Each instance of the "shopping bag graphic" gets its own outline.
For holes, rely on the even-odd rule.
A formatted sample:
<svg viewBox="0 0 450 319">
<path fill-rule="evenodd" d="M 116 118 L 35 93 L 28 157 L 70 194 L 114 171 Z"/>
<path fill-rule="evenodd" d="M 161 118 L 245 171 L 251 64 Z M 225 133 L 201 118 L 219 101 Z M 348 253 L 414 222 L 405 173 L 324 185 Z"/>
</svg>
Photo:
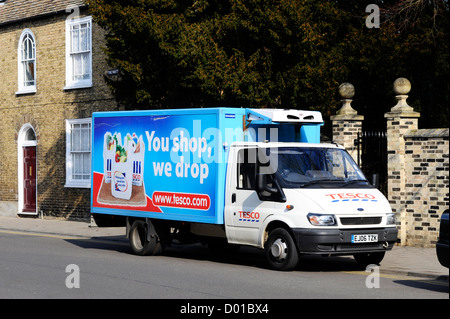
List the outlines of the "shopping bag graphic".
<svg viewBox="0 0 450 319">
<path fill-rule="evenodd" d="M 116 150 L 112 164 L 111 194 L 117 198 L 129 200 L 131 198 L 132 190 L 132 161 L 133 153 L 130 148 L 130 145 L 124 141 L 124 147 L 120 144 L 120 135 L 117 140 Z"/>
<path fill-rule="evenodd" d="M 112 163 L 114 160 L 116 147 L 118 139 L 120 139 L 120 132 L 118 136 L 115 132 L 113 136 L 110 132 L 106 132 L 104 136 L 103 155 L 104 179 L 105 183 L 111 183 L 112 175 Z"/>
<path fill-rule="evenodd" d="M 133 153 L 133 172 L 132 182 L 134 186 L 143 186 L 144 168 L 145 148 L 145 144 L 144 144 L 142 135 L 138 137 L 134 132 L 132 136 L 130 136 L 131 144 L 129 148 Z"/>
</svg>

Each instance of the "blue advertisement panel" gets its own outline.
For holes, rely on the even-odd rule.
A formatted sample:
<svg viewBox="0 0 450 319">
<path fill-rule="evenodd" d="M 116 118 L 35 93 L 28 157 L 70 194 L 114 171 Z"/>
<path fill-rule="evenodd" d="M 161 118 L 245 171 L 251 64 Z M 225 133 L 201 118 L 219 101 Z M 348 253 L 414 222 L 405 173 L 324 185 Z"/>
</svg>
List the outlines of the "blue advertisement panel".
<svg viewBox="0 0 450 319">
<path fill-rule="evenodd" d="M 164 111 L 150 111 L 93 113 L 92 185 L 91 196 L 92 212 L 122 215 L 214 223 L 223 223 L 223 217 L 216 217 L 217 202 L 223 194 L 223 180 L 219 182 L 218 178 L 224 178 L 225 174 L 218 169 L 222 165 L 221 142 L 219 124 L 220 113 L 216 111 L 191 112 L 179 110 L 178 112 Z"/>
</svg>

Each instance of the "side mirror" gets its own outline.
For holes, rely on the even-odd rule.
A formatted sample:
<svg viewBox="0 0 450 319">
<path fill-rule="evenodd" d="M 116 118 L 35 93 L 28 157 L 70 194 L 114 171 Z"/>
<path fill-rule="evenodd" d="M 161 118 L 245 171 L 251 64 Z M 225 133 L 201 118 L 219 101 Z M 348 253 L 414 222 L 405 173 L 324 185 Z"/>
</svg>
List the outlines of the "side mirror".
<svg viewBox="0 0 450 319">
<path fill-rule="evenodd" d="M 379 178 L 379 174 L 373 174 L 372 177 L 372 184 L 375 188 L 379 189 L 380 183 Z"/>
<path fill-rule="evenodd" d="M 286 202 L 286 197 L 282 189 L 278 183 L 276 179 L 274 179 L 272 187 L 267 185 L 267 174 L 257 174 L 256 179 L 256 189 L 258 196 L 261 200 L 275 201 L 280 202 Z"/>
<path fill-rule="evenodd" d="M 270 188 L 267 184 L 267 174 L 257 174 L 256 179 L 256 189 L 258 193 L 266 192 L 273 193 L 277 193 L 278 191 L 278 189 L 271 187 Z"/>
<path fill-rule="evenodd" d="M 257 174 L 256 177 L 256 191 L 259 193 L 263 192 L 265 189 L 267 185 L 267 183 L 266 176 L 263 174 Z"/>
</svg>

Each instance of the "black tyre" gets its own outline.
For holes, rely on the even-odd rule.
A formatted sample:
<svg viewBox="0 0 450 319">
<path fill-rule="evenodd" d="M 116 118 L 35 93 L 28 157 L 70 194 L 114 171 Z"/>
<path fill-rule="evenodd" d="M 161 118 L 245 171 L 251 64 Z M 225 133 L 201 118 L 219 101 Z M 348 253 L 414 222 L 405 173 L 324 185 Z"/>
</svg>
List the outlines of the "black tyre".
<svg viewBox="0 0 450 319">
<path fill-rule="evenodd" d="M 161 253 L 163 248 L 161 243 L 158 239 L 158 237 L 151 222 L 147 223 L 142 220 L 135 220 L 132 225 L 130 230 L 129 237 L 131 248 L 133 252 L 138 255 L 144 256 L 149 255 L 156 255 Z M 150 236 L 148 236 L 148 232 L 150 232 Z"/>
<path fill-rule="evenodd" d="M 385 252 L 374 252 L 370 253 L 364 253 L 354 254 L 354 258 L 361 266 L 365 267 L 371 264 L 374 264 L 379 265 L 383 259 L 385 255 Z"/>
<path fill-rule="evenodd" d="M 265 250 L 266 258 L 268 262 L 270 267 L 275 270 L 288 271 L 293 270 L 297 265 L 299 260 L 299 256 L 296 245 L 294 240 L 290 234 L 286 229 L 282 228 L 276 228 L 270 232 L 267 240 L 265 246 Z"/>
</svg>

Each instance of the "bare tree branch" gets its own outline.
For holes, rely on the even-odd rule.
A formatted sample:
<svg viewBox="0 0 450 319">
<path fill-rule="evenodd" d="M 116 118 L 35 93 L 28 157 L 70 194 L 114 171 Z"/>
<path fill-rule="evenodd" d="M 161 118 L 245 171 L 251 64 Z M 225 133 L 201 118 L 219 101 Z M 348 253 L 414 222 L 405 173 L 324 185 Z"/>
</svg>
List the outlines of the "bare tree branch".
<svg viewBox="0 0 450 319">
<path fill-rule="evenodd" d="M 425 19 L 431 19 L 432 23 L 428 35 L 434 38 L 442 32 L 445 32 L 439 28 L 438 19 L 448 16 L 449 11 L 448 0 L 399 0 L 393 3 L 385 5 L 383 8 L 380 8 L 380 14 L 382 23 L 393 23 L 396 27 L 398 31 L 403 31 L 409 28 L 413 28 L 419 24 Z"/>
</svg>

